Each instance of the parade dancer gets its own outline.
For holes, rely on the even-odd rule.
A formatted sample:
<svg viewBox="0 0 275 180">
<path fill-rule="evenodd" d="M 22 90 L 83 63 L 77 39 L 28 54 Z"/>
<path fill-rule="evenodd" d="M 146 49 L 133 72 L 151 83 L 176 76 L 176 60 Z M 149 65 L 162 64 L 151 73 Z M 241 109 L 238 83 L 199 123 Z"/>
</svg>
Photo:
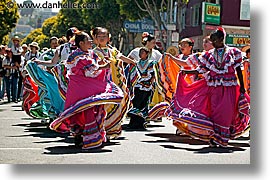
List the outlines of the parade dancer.
<svg viewBox="0 0 275 180">
<path fill-rule="evenodd" d="M 28 74 L 25 68 L 26 63 L 34 58 L 38 58 L 42 55 L 41 54 L 39 51 L 40 48 L 37 42 L 32 42 L 30 45 L 29 43 L 30 51 L 26 52 L 25 57 L 24 55 L 25 60 L 23 64 L 21 62 L 22 66 L 22 72 L 23 92 L 23 96 L 22 109 L 30 116 L 35 118 L 36 117 L 40 117 L 40 114 L 39 116 L 33 115 L 30 112 L 31 107 L 39 100 L 38 90 L 38 86 L 31 78 Z"/>
<path fill-rule="evenodd" d="M 121 88 L 124 94 L 124 96 L 120 104 L 113 105 L 109 105 L 106 110 L 107 114 L 104 125 L 106 130 L 108 139 L 116 138 L 121 135 L 122 129 L 122 122 L 128 110 L 130 101 L 129 96 L 128 90 L 126 84 L 126 78 L 124 74 L 123 62 L 130 63 L 135 63 L 134 61 L 126 57 L 115 48 L 114 48 L 108 44 L 109 40 L 109 31 L 105 28 L 98 27 L 96 31 L 93 31 L 93 33 L 97 43 L 97 47 L 93 51 L 102 59 L 108 59 L 110 62 L 110 69 L 106 69 L 106 72 L 108 81 L 114 82 L 117 86 Z M 103 61 L 98 63 L 105 63 Z"/>
<path fill-rule="evenodd" d="M 244 58 L 243 59 L 243 63 L 242 61 L 243 67 L 243 72 L 244 86 L 248 94 L 250 95 L 250 45 L 248 45 L 244 47 L 243 46 L 242 51 L 246 54 Z"/>
<path fill-rule="evenodd" d="M 197 71 L 204 74 L 204 78 L 191 84 L 186 83 L 183 77 L 185 73 L 194 73 L 196 70 L 184 70 L 184 72 L 179 73 L 176 92 L 172 102 L 166 113 L 167 117 L 184 125 L 179 127 L 181 131 L 189 135 L 209 142 L 211 147 L 219 145 L 222 146 L 227 146 L 229 139 L 233 139 L 239 136 L 247 130 L 249 126 L 250 117 L 249 112 L 250 107 L 249 102 L 250 98 L 245 92 L 242 74 L 240 67 L 242 60 L 241 51 L 236 48 L 231 48 L 224 44 L 225 32 L 223 28 L 219 28 L 210 35 L 210 36 L 214 49 L 204 52 L 198 59 L 199 66 Z"/>
<path fill-rule="evenodd" d="M 139 59 L 135 65 L 131 64 L 129 68 L 129 71 L 127 85 L 131 93 L 131 99 L 133 106 L 127 114 L 130 118 L 130 122 L 127 126 L 128 129 L 134 129 L 145 130 L 147 126 L 146 119 L 148 115 L 149 105 L 151 102 L 152 97 L 155 87 L 154 88 L 155 82 L 155 72 L 154 68 L 155 62 L 149 59 L 148 56 L 150 52 L 146 47 L 139 48 Z"/>
<path fill-rule="evenodd" d="M 183 38 L 183 39 L 179 41 L 179 45 L 178 45 L 181 52 L 181 54 L 176 57 L 175 57 L 170 54 L 166 54 L 170 59 L 168 60 L 172 60 L 177 63 L 180 67 L 180 69 L 176 67 L 174 70 L 178 70 L 177 74 L 178 73 L 182 70 L 195 70 L 198 66 L 197 57 L 202 53 L 197 53 L 193 54 L 193 50 L 194 42 L 191 38 Z M 192 84 L 193 83 L 197 80 L 201 78 L 203 78 L 197 73 L 195 74 L 186 74 L 184 75 L 184 79 L 188 84 Z M 171 101 L 167 101 L 155 106 L 152 111 L 154 111 L 158 108 L 159 108 L 158 112 L 159 111 L 165 107 L 164 104 L 169 105 Z M 173 125 L 177 126 L 175 127 L 182 126 L 182 124 L 177 121 L 173 121 Z M 179 130 L 182 128 L 177 128 L 176 133 L 178 135 L 180 135 L 184 133 Z M 170 78 L 170 81 L 175 82 L 177 81 L 177 76 L 174 76 L 174 80 Z M 166 67 L 169 66 L 171 67 L 171 62 L 168 61 L 166 65 Z M 164 72 L 165 74 L 170 73 L 166 68 Z M 152 112 L 150 112 L 150 117 L 151 115 Z"/>
<path fill-rule="evenodd" d="M 75 145 L 80 146 L 84 149 L 88 149 L 101 148 L 103 143 L 106 142 L 106 133 L 104 127 L 104 122 L 107 114 L 105 109 L 108 104 L 120 104 L 123 97 L 123 93 L 120 88 L 116 86 L 113 82 L 107 80 L 105 69 L 110 67 L 107 59 L 101 59 L 90 49 L 92 46 L 90 36 L 83 32 L 78 32 L 75 37 L 75 43 L 78 48 L 69 56 L 65 65 L 68 71 L 69 82 L 67 92 L 64 111 L 55 121 L 51 123 L 50 128 L 58 132 L 71 132 L 75 137 Z"/>
<path fill-rule="evenodd" d="M 192 54 L 193 54 L 193 50 L 194 42 L 192 39 L 188 38 L 185 38 L 180 41 L 179 42 L 179 46 L 181 53 L 181 54 L 176 57 L 175 57 L 170 54 L 168 54 L 172 60 L 174 60 L 177 64 L 181 66 L 181 69 L 192 70 L 196 69 L 198 65 L 196 60 L 193 59 L 193 58 L 189 58 Z M 185 77 L 185 81 L 190 84 L 194 82 L 199 77 L 196 75 L 190 74 L 186 74 Z M 187 59 L 189 57 L 188 62 Z M 190 61 L 191 59 L 193 60 L 191 61 Z M 197 54 L 196 56 L 198 56 Z"/>
<path fill-rule="evenodd" d="M 143 32 L 142 37 L 142 42 L 143 46 L 147 48 L 149 50 L 148 59 L 152 61 L 153 61 L 154 64 L 158 64 L 162 57 L 162 55 L 158 50 L 154 49 L 156 45 L 156 41 L 155 37 L 147 32 Z M 152 107 L 160 102 L 164 101 L 164 97 L 162 94 L 161 89 L 159 89 L 159 85 L 158 87 L 157 85 L 152 96 L 152 100 L 149 106 L 149 108 L 153 108 Z M 140 57 L 139 58 L 139 53 L 140 47 L 133 49 L 128 55 L 128 57 L 136 61 L 139 61 Z M 155 121 L 159 121 L 162 119 L 150 119 Z"/>
<path fill-rule="evenodd" d="M 58 89 L 61 97 L 65 102 L 68 83 L 67 75 L 66 77 L 67 71 L 65 65 L 64 65 L 67 59 L 72 52 L 77 48 L 75 45 L 74 41 L 74 37 L 75 33 L 79 31 L 76 27 L 72 27 L 67 30 L 66 35 L 67 42 L 57 47 L 54 55 L 52 59 L 48 61 L 35 60 L 34 62 L 40 65 L 51 66 L 55 66 L 50 71 L 54 74 L 56 81 L 57 79 Z"/>
<path fill-rule="evenodd" d="M 50 118 L 50 120 L 55 118 L 59 115 L 58 114 L 62 112 L 64 108 L 64 101 L 61 97 L 58 91 L 58 86 L 54 76 L 53 75 L 51 71 L 50 72 L 51 67 L 46 67 L 41 65 L 37 65 L 37 63 L 30 61 L 25 65 L 29 75 L 32 79 L 39 87 L 39 94 L 40 100 L 31 107 L 30 112 L 34 116 L 39 118 L 43 118 L 41 122 L 43 123 L 47 123 L 47 122 L 46 118 Z M 51 37 L 50 42 L 51 48 L 42 54 L 39 59 L 45 61 L 50 61 L 54 56 L 56 48 L 58 45 L 57 41 L 59 40 L 55 37 Z"/>
</svg>

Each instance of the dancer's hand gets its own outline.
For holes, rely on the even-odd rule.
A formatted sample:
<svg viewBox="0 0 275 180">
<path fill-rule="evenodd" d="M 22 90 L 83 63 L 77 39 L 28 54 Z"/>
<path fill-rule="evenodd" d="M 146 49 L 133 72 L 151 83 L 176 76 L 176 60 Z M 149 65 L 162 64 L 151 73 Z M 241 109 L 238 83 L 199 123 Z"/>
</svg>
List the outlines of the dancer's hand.
<svg viewBox="0 0 275 180">
<path fill-rule="evenodd" d="M 241 94 L 245 94 L 245 92 L 246 92 L 244 87 L 240 87 L 240 92 Z"/>
<path fill-rule="evenodd" d="M 34 59 L 31 59 L 31 61 L 39 65 L 41 62 L 41 61 L 36 58 L 32 58 Z"/>
</svg>

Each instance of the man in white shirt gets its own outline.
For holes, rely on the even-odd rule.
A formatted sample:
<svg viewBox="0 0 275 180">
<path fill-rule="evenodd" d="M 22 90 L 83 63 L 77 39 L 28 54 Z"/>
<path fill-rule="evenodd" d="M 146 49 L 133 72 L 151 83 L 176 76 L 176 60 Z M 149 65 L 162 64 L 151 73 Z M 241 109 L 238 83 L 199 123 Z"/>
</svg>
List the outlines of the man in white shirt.
<svg viewBox="0 0 275 180">
<path fill-rule="evenodd" d="M 14 36 L 16 37 L 12 38 L 12 41 L 13 43 L 11 47 L 11 50 L 13 54 L 13 61 L 18 63 L 19 65 L 21 62 L 21 55 L 23 51 L 23 49 L 20 44 L 21 40 L 18 36 Z"/>
</svg>

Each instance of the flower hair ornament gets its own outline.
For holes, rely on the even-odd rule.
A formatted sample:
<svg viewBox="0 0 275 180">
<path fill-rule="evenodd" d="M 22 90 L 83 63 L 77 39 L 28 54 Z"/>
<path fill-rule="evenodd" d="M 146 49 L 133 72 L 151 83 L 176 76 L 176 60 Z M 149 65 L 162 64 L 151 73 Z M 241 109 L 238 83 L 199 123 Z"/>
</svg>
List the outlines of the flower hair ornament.
<svg viewBox="0 0 275 180">
<path fill-rule="evenodd" d="M 220 31 L 223 32 L 224 36 L 225 39 L 226 36 L 226 32 L 224 28 L 220 27 L 218 27 L 216 31 Z"/>
<path fill-rule="evenodd" d="M 71 33 L 75 33 L 74 34 L 80 31 L 75 27 L 73 27 L 69 29 L 73 32 Z"/>
<path fill-rule="evenodd" d="M 142 38 L 150 36 L 149 35 L 149 33 L 147 32 L 143 32 L 142 37 Z"/>
<path fill-rule="evenodd" d="M 143 32 L 142 37 L 142 42 L 146 42 L 147 41 L 150 34 L 147 32 Z"/>
</svg>

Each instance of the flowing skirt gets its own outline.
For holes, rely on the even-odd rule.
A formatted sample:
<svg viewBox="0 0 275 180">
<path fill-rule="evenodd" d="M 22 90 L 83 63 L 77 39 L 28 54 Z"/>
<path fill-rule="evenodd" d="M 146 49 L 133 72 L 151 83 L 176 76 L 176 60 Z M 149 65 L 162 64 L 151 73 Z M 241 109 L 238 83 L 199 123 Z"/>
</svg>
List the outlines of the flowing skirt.
<svg viewBox="0 0 275 180">
<path fill-rule="evenodd" d="M 151 102 L 151 98 L 153 91 L 145 91 L 138 89 L 140 88 L 135 88 L 134 91 L 134 96 L 132 100 L 133 106 L 129 111 L 127 115 L 131 118 L 130 119 L 129 128 L 137 129 L 142 128 L 144 128 L 144 124 L 146 121 L 146 117 L 148 116 L 149 104 L 150 100 Z"/>
<path fill-rule="evenodd" d="M 38 116 L 36 116 L 30 112 L 31 108 L 34 104 L 35 103 L 39 100 L 38 91 L 38 87 L 29 76 L 30 75 L 26 75 L 24 79 L 23 80 L 23 101 L 22 106 L 24 111 L 30 116 L 35 118 Z"/>
<path fill-rule="evenodd" d="M 250 116 L 249 112 L 250 110 L 250 105 L 249 103 L 250 99 L 248 95 L 241 95 L 239 92 L 239 86 L 218 86 L 216 87 L 208 86 L 205 80 L 200 80 L 190 84 L 186 83 L 181 72 L 178 78 L 178 84 L 176 92 L 172 102 L 165 113 L 169 119 L 173 119 L 173 124 L 181 131 L 191 136 L 207 141 L 211 139 L 216 143 L 225 147 L 228 143 L 229 139 L 237 138 L 249 128 Z"/>
<path fill-rule="evenodd" d="M 26 68 L 30 77 L 31 77 L 34 82 L 38 85 L 40 98 L 39 103 L 42 107 L 45 114 L 48 114 L 50 118 L 56 118 L 64 109 L 64 101 L 61 97 L 58 90 L 58 86 L 57 82 L 52 74 L 48 72 L 41 69 L 36 63 L 30 62 L 26 64 Z"/>
<path fill-rule="evenodd" d="M 85 77 L 78 75 L 69 76 L 70 78 L 67 91 L 65 105 L 65 110 L 61 113 L 59 117 L 51 123 L 50 128 L 58 132 L 65 133 L 70 132 L 75 135 L 83 134 L 83 149 L 94 148 L 100 146 L 104 142 L 106 137 L 105 132 L 104 122 L 106 118 L 106 114 L 105 107 L 110 104 L 119 104 L 124 96 L 120 88 L 111 82 L 108 83 L 104 81 L 102 77 L 93 78 Z"/>
</svg>

